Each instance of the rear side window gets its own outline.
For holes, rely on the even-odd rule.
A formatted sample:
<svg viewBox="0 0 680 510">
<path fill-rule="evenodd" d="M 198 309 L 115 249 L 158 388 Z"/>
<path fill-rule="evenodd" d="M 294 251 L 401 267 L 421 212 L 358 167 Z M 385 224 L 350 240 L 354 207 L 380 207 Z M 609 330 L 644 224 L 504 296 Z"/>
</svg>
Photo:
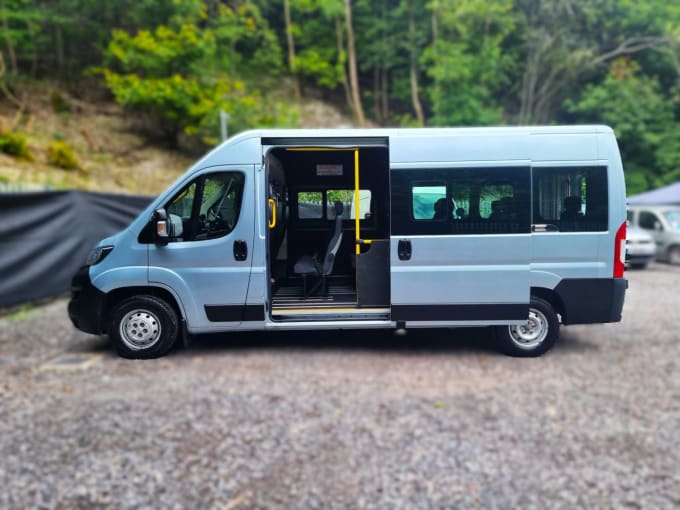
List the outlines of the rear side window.
<svg viewBox="0 0 680 510">
<path fill-rule="evenodd" d="M 526 167 L 504 167 L 500 168 L 475 168 L 392 170 L 392 233 L 398 235 L 468 235 L 528 233 L 530 224 L 530 169 Z"/>
<path fill-rule="evenodd" d="M 556 230 L 563 231 L 606 231 L 608 227 L 608 210 L 607 169 L 603 166 L 592 167 L 533 167 L 533 224 L 547 226 L 546 231 Z"/>
</svg>

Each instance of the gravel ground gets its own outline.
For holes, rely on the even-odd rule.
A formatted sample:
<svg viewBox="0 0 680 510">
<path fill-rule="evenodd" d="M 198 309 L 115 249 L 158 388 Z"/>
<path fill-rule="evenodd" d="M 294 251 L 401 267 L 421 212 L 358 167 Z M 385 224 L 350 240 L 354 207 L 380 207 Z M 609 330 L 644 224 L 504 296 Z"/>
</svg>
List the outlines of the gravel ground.
<svg viewBox="0 0 680 510">
<path fill-rule="evenodd" d="M 373 332 L 243 334 L 199 339 L 190 348 L 156 361 L 128 361 L 116 357 L 106 339 L 78 333 L 67 320 L 65 299 L 0 321 L 0 508 L 310 508 L 410 509 L 415 508 L 678 508 L 680 504 L 680 338 L 676 328 L 680 303 L 680 269 L 655 263 L 648 270 L 627 272 L 631 283 L 621 324 L 565 327 L 555 349 L 540 359 L 513 359 L 495 353 L 489 333 L 482 330 L 412 331 L 405 339 Z M 47 370 L 43 364 L 63 354 L 98 356 L 87 369 Z"/>
</svg>

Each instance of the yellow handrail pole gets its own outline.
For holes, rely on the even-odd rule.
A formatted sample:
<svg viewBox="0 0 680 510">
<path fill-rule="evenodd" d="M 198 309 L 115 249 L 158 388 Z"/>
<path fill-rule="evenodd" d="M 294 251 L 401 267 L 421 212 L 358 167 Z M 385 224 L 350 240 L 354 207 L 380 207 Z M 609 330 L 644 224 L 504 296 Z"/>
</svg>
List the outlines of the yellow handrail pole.
<svg viewBox="0 0 680 510">
<path fill-rule="evenodd" d="M 359 149 L 355 147 L 354 152 L 355 180 L 354 198 L 355 206 L 355 228 L 356 234 L 355 239 L 358 241 L 360 238 L 360 203 L 359 180 Z M 360 247 L 358 243 L 359 242 L 355 242 L 355 250 L 356 255 L 360 255 Z"/>
</svg>

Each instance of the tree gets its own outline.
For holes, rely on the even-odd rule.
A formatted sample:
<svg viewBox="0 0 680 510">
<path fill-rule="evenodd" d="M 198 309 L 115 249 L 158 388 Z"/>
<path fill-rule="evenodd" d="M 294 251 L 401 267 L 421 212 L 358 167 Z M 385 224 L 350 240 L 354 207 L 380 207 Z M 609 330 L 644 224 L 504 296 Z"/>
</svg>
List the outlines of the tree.
<svg viewBox="0 0 680 510">
<path fill-rule="evenodd" d="M 673 105 L 662 95 L 659 81 L 649 76 L 640 75 L 640 66 L 629 58 L 621 57 L 613 62 L 605 79 L 600 84 L 588 84 L 577 102 L 567 102 L 567 107 L 579 122 L 593 122 L 611 125 L 616 133 L 623 159 L 628 193 L 632 194 L 673 182 L 680 178 L 680 125 L 674 117 L 674 107 L 678 107 L 678 101 Z"/>
<path fill-rule="evenodd" d="M 665 9 L 663 3 L 653 0 L 649 2 L 633 2 L 617 0 L 604 0 L 595 4 L 573 0 L 517 0 L 517 6 L 523 17 L 523 24 L 525 59 L 518 104 L 517 120 L 518 124 L 537 123 L 546 123 L 555 118 L 557 109 L 572 89 L 577 87 L 586 75 L 594 73 L 617 57 L 663 46 L 668 41 L 664 34 L 661 14 Z"/>
<path fill-rule="evenodd" d="M 345 16 L 345 22 L 347 37 L 348 68 L 350 89 L 352 102 L 352 109 L 357 123 L 361 126 L 365 125 L 365 116 L 361 99 L 361 93 L 358 75 L 357 54 L 356 50 L 352 14 L 351 0 L 344 0 Z"/>
<path fill-rule="evenodd" d="M 502 109 L 497 98 L 508 84 L 509 69 L 514 65 L 512 53 L 504 51 L 504 45 L 516 25 L 511 0 L 440 0 L 431 7 L 437 11 L 433 15 L 433 43 L 423 52 L 422 61 L 433 84 L 429 88 L 433 116 L 431 120 L 433 125 L 481 125 L 499 123 L 502 119 Z"/>
<path fill-rule="evenodd" d="M 244 4 L 234 9 L 223 5 L 216 6 L 214 12 L 208 12 L 205 5 L 200 4 L 198 9 L 179 14 L 171 20 L 172 26 L 161 25 L 152 30 L 140 30 L 133 36 L 122 30 L 114 30 L 113 39 L 107 48 L 105 67 L 101 69 L 106 83 L 118 102 L 124 106 L 145 114 L 152 122 L 153 129 L 173 146 L 178 148 L 182 135 L 199 135 L 207 144 L 214 143 L 218 112 L 222 109 L 231 114 L 230 125 L 237 131 L 251 125 L 273 125 L 287 116 L 286 110 L 265 99 L 260 88 L 253 87 L 247 80 L 269 76 L 271 81 L 281 67 L 281 55 L 275 38 L 271 34 L 255 6 Z"/>
</svg>

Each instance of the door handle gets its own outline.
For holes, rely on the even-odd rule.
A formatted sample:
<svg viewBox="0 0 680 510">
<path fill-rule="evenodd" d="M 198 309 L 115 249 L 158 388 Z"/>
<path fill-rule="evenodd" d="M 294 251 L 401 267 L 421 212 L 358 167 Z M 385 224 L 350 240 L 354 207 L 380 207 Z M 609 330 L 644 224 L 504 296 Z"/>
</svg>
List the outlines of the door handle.
<svg viewBox="0 0 680 510">
<path fill-rule="evenodd" d="M 242 240 L 235 240 L 233 244 L 233 253 L 235 261 L 243 261 L 247 259 L 248 253 L 247 245 L 246 241 Z"/>
<path fill-rule="evenodd" d="M 401 260 L 410 260 L 412 253 L 412 249 L 411 240 L 403 239 L 398 241 L 398 258 Z"/>
</svg>

